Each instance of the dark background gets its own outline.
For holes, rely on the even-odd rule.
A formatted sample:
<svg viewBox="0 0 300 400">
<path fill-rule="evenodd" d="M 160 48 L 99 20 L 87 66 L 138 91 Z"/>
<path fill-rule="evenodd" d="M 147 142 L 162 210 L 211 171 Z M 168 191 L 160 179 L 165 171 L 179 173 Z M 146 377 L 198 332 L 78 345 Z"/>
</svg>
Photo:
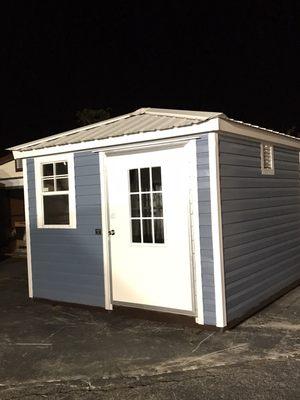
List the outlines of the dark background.
<svg viewBox="0 0 300 400">
<path fill-rule="evenodd" d="M 233 118 L 281 131 L 298 132 L 300 128 L 299 97 L 299 66 L 300 12 L 299 1 L 226 1 L 220 2 L 206 1 L 140 2 L 130 1 L 98 2 L 52 1 L 11 1 L 1 6 L 1 65 L 2 75 L 1 138 L 0 149 L 76 127 L 76 112 L 84 108 L 112 108 L 112 116 L 129 112 L 141 107 L 155 107 L 200 110 L 221 111 Z"/>
</svg>

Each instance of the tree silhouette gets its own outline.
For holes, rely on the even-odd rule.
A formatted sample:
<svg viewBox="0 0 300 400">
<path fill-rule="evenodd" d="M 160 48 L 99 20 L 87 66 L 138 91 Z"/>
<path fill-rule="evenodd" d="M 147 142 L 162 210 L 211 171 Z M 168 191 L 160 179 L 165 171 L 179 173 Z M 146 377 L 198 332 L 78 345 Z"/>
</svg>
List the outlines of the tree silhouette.
<svg viewBox="0 0 300 400">
<path fill-rule="evenodd" d="M 102 109 L 91 109 L 85 108 L 76 112 L 76 117 L 77 123 L 81 126 L 87 125 L 102 121 L 110 118 L 111 116 L 111 110 L 110 108 Z"/>
<path fill-rule="evenodd" d="M 300 131 L 296 126 L 292 126 L 292 127 L 288 129 L 286 133 L 291 136 L 293 136 L 299 138 L 300 136 Z"/>
</svg>

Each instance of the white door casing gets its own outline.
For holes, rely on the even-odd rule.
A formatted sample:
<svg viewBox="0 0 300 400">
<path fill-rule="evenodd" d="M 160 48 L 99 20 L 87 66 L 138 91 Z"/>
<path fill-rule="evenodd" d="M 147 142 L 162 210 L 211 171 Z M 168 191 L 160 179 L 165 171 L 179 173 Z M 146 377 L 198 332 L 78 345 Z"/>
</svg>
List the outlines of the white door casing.
<svg viewBox="0 0 300 400">
<path fill-rule="evenodd" d="M 189 165 L 186 152 L 183 145 L 168 148 L 151 150 L 137 150 L 125 153 L 112 153 L 106 157 L 107 190 L 108 204 L 108 228 L 115 233 L 109 236 L 110 243 L 111 287 L 111 300 L 113 304 L 122 304 L 153 309 L 158 309 L 192 315 L 196 313 L 195 309 L 193 276 L 190 241 L 189 190 Z M 164 238 L 164 243 L 132 243 L 131 212 L 129 170 L 137 170 L 154 167 L 161 167 Z"/>
</svg>

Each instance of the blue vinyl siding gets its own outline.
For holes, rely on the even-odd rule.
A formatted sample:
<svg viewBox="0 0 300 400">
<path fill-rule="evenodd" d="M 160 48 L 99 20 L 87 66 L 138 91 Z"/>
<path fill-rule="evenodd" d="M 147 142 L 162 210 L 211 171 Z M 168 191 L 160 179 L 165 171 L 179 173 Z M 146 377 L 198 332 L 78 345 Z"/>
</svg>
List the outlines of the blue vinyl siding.
<svg viewBox="0 0 300 400">
<path fill-rule="evenodd" d="M 104 306 L 103 252 L 102 245 L 102 236 L 95 235 L 95 228 L 101 228 L 101 208 L 99 162 L 98 154 L 87 152 L 74 154 L 77 225 L 77 229 L 37 229 L 34 164 L 34 159 L 27 160 L 28 176 L 29 204 L 31 235 L 32 266 L 33 276 L 33 297 L 97 306 Z"/>
<path fill-rule="evenodd" d="M 241 318 L 245 314 L 258 306 L 276 293 L 300 279 L 300 186 L 299 155 L 298 151 L 274 146 L 275 176 L 261 175 L 260 143 L 231 135 L 220 135 L 220 170 L 224 257 L 227 314 L 228 322 Z"/>
<path fill-rule="evenodd" d="M 208 135 L 204 133 L 197 141 L 197 155 L 198 191 L 199 213 L 200 252 L 201 261 L 202 281 L 203 302 L 204 320 L 204 324 L 209 325 L 216 325 L 215 297 L 214 274 L 214 264 L 212 242 L 211 215 L 210 192 L 209 160 L 208 147 Z"/>
</svg>

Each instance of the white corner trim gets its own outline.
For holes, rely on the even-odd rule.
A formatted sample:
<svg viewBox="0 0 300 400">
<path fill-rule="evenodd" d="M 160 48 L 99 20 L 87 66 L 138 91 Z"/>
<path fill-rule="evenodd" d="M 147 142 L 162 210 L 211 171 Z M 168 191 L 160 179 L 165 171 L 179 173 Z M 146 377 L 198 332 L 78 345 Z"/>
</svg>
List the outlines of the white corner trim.
<svg viewBox="0 0 300 400">
<path fill-rule="evenodd" d="M 190 166 L 190 209 L 191 221 L 192 243 L 193 260 L 194 272 L 194 283 L 195 289 L 196 305 L 197 315 L 195 319 L 197 324 L 204 325 L 204 311 L 203 300 L 202 283 L 201 262 L 200 245 L 199 222 L 199 204 L 198 199 L 197 160 L 197 156 L 196 139 L 192 139 L 187 145 L 188 149 L 188 159 Z"/>
<path fill-rule="evenodd" d="M 33 297 L 33 288 L 32 269 L 31 246 L 30 222 L 29 203 L 28 188 L 27 165 L 27 160 L 22 160 L 23 168 L 24 191 L 24 200 L 25 216 L 26 238 L 27 261 L 28 286 L 28 291 L 30 299 L 31 298 Z"/>
<path fill-rule="evenodd" d="M 75 174 L 74 159 L 74 153 L 68 153 L 66 154 L 49 155 L 43 157 L 35 158 L 34 161 L 35 178 L 36 198 L 37 226 L 38 229 L 77 229 L 76 206 Z M 69 225 L 44 225 L 44 215 L 43 204 L 41 167 L 43 163 L 59 162 L 57 161 L 68 161 L 68 170 L 69 188 L 68 192 L 69 200 Z M 52 195 L 67 193 L 65 192 L 51 192 Z"/>
<path fill-rule="evenodd" d="M 208 135 L 209 157 L 210 186 L 211 208 L 212 238 L 214 263 L 214 274 L 215 296 L 216 318 L 216 327 L 223 327 L 227 326 L 226 308 L 225 285 L 224 276 L 223 245 L 222 228 L 221 202 L 220 187 L 219 156 L 218 134 L 214 132 L 210 132 Z"/>
<path fill-rule="evenodd" d="M 110 251 L 108 231 L 109 231 L 108 206 L 107 176 L 106 171 L 106 156 L 105 152 L 100 152 L 99 155 L 100 180 L 101 198 L 102 229 L 103 251 L 103 259 L 104 281 L 105 307 L 106 310 L 113 310 L 112 300 L 111 279 L 110 256 Z"/>
</svg>

